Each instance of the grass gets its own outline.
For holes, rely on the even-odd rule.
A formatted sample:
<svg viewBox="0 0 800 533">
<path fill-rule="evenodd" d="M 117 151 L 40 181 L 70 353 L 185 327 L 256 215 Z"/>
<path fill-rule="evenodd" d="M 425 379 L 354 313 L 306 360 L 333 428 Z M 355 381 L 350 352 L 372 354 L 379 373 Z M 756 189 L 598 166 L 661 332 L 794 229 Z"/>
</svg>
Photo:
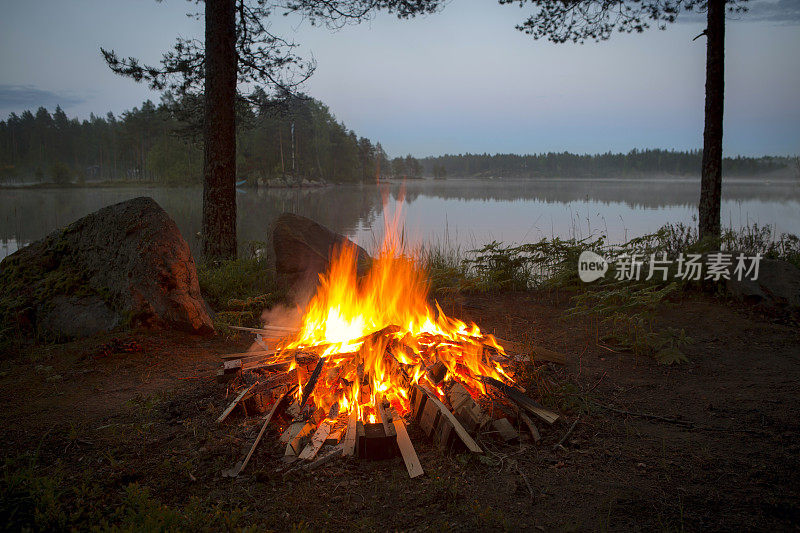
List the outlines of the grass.
<svg viewBox="0 0 800 533">
<path fill-rule="evenodd" d="M 134 483 L 126 485 L 118 495 L 105 493 L 97 484 L 66 477 L 58 466 L 45 468 L 35 455 L 22 455 L 15 458 L 5 459 L 0 480 L 0 529 L 7 531 L 55 531 L 78 530 L 109 531 L 263 531 L 264 525 L 254 524 L 246 509 L 223 509 L 222 505 L 191 498 L 185 506 L 167 506 L 152 496 L 148 488 Z"/>
<path fill-rule="evenodd" d="M 277 283 L 274 269 L 267 260 L 256 257 L 251 257 L 234 260 L 202 264 L 198 265 L 198 275 L 201 291 L 206 302 L 215 312 L 214 320 L 216 329 L 223 333 L 230 333 L 230 325 L 256 327 L 261 325 L 261 315 L 266 308 L 286 300 L 286 293 Z"/>
</svg>

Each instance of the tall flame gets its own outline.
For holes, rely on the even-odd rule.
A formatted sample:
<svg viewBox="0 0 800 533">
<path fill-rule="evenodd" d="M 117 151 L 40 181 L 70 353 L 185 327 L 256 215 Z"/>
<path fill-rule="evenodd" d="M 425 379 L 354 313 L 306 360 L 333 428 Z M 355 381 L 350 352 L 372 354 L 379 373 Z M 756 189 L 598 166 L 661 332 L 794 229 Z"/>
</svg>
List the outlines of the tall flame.
<svg viewBox="0 0 800 533">
<path fill-rule="evenodd" d="M 438 361 L 446 367 L 447 377 L 456 379 L 480 391 L 484 391 L 481 375 L 506 381 L 510 380 L 501 367 L 486 355 L 487 345 L 503 355 L 503 349 L 492 336 L 482 334 L 478 326 L 445 316 L 438 304 L 429 305 L 429 284 L 417 254 L 404 253 L 399 228 L 400 217 L 398 208 L 396 217 L 386 222 L 384 240 L 367 273 L 361 279 L 357 275 L 356 250 L 354 246 L 341 246 L 333 251 L 329 272 L 321 275 L 318 290 L 305 309 L 299 333 L 282 348 L 309 350 L 326 357 L 325 371 L 312 395 L 317 406 L 327 409 L 337 402 L 339 414 L 356 409 L 361 420 L 375 421 L 377 401 L 387 400 L 401 414 L 409 410 L 410 386 L 427 381 L 428 388 L 443 397 L 443 391 L 428 378 L 427 369 Z"/>
</svg>

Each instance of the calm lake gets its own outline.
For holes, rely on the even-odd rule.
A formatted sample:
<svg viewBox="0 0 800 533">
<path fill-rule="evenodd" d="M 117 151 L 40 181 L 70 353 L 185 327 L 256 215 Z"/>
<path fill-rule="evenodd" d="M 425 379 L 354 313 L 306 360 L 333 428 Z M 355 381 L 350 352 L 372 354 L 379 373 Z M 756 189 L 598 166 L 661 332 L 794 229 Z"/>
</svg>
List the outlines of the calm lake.
<svg viewBox="0 0 800 533">
<path fill-rule="evenodd" d="M 654 231 L 667 222 L 693 222 L 699 195 L 699 181 L 670 179 L 630 180 L 473 180 L 452 178 L 444 181 L 422 180 L 407 183 L 402 197 L 402 184 L 350 186 L 335 186 L 319 189 L 247 189 L 238 194 L 239 241 L 243 251 L 256 242 L 268 242 L 270 224 L 281 212 L 288 211 L 308 216 L 372 249 L 380 238 L 385 204 L 394 212 L 401 196 L 407 241 L 442 243 L 468 250 L 494 240 L 509 243 L 535 242 L 545 236 L 580 237 L 604 234 L 614 243 Z M 152 196 L 173 218 L 197 255 L 201 222 L 201 188 L 130 187 L 122 188 L 52 189 L 0 189 L 0 258 L 66 224 L 104 206 L 138 196 Z M 753 223 L 775 225 L 778 232 L 800 234 L 800 181 L 738 180 L 723 183 L 722 225 L 737 227 Z"/>
</svg>

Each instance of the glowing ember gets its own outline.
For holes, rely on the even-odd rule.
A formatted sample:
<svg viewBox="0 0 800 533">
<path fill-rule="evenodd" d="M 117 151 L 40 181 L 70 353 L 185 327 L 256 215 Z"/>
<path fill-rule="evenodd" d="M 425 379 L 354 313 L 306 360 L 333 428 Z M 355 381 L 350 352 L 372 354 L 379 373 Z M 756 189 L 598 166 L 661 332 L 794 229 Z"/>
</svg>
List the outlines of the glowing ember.
<svg viewBox="0 0 800 533">
<path fill-rule="evenodd" d="M 502 358 L 505 352 L 492 335 L 484 335 L 477 325 L 446 317 L 436 303 L 435 310 L 428 304 L 429 285 L 417 257 L 403 254 L 395 221 L 386 225 L 384 242 L 368 273 L 359 280 L 356 273 L 356 251 L 351 245 L 334 250 L 329 273 L 321 276 L 319 288 L 305 310 L 299 332 L 280 348 L 275 360 L 283 360 L 300 352 L 319 356 L 317 380 L 301 375 L 297 398 L 313 404 L 332 418 L 356 410 L 359 421 L 374 422 L 379 415 L 378 402 L 387 401 L 401 416 L 409 411 L 410 389 L 417 383 L 444 399 L 444 393 L 438 385 L 448 379 L 458 381 L 474 391 L 486 392 L 480 376 L 489 376 L 507 383 L 512 380 L 492 357 Z M 303 386 L 314 389 L 306 399 Z"/>
</svg>

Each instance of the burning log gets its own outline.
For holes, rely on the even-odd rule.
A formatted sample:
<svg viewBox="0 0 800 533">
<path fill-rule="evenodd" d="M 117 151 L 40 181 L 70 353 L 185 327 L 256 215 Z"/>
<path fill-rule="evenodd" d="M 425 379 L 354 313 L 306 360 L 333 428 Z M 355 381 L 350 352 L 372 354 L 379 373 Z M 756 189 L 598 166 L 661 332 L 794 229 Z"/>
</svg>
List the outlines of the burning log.
<svg viewBox="0 0 800 533">
<path fill-rule="evenodd" d="M 302 412 L 316 385 L 323 367 L 326 361 L 326 357 L 322 356 L 319 360 L 306 385 L 303 390 L 303 396 L 300 403 L 300 411 Z"/>
</svg>

